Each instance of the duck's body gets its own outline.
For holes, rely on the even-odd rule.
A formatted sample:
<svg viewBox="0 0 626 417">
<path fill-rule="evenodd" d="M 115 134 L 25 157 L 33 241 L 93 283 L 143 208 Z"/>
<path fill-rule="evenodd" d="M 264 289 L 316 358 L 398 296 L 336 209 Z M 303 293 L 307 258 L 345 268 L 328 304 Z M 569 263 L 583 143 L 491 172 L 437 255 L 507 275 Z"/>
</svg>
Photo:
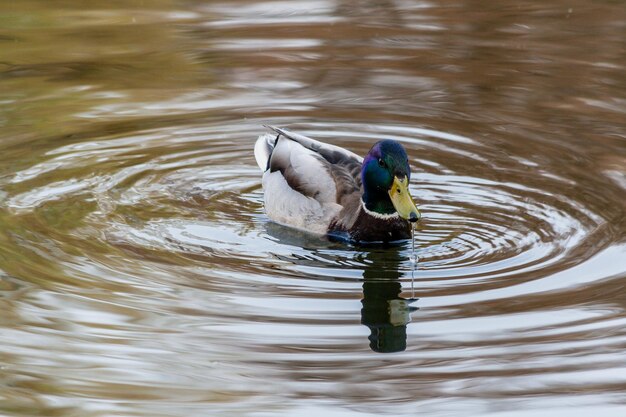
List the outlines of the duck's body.
<svg viewBox="0 0 626 417">
<path fill-rule="evenodd" d="M 383 141 L 376 144 L 365 159 L 347 150 L 278 128 L 267 126 L 276 133 L 261 135 L 255 145 L 255 157 L 260 168 L 264 171 L 263 181 L 265 209 L 267 216 L 275 222 L 316 233 L 346 238 L 355 242 L 394 241 L 411 237 L 409 220 L 416 221 L 420 216 L 408 194 L 408 162 L 403 148 L 397 142 Z M 396 203 L 401 207 L 397 212 Z"/>
</svg>

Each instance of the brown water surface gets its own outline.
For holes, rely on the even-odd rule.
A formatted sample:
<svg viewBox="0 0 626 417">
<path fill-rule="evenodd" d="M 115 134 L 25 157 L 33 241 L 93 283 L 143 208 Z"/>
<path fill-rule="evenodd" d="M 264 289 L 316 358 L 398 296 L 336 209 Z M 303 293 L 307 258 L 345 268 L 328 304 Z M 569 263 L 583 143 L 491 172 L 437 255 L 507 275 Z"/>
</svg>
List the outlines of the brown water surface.
<svg viewBox="0 0 626 417">
<path fill-rule="evenodd" d="M 484 2 L 468 1 L 200 1 L 188 0 L 46 1 L 1 2 L 0 8 L 0 415 L 21 416 L 381 416 L 624 416 L 626 409 L 626 9 L 623 1 Z M 380 138 L 395 138 L 407 148 L 413 170 L 411 189 L 423 213 L 416 240 L 419 263 L 412 270 L 410 241 L 392 248 L 353 247 L 309 236 L 270 223 L 263 212 L 261 178 L 251 149 L 264 124 L 280 125 L 363 154 Z"/>
</svg>

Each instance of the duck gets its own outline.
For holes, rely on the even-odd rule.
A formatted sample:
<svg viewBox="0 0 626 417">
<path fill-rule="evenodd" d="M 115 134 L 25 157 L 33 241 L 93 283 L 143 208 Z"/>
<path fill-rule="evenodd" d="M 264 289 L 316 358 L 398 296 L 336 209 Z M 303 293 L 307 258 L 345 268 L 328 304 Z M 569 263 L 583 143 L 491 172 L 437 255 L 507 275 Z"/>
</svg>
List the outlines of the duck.
<svg viewBox="0 0 626 417">
<path fill-rule="evenodd" d="M 399 142 L 387 139 L 376 142 L 364 158 L 344 148 L 316 140 L 280 127 L 265 126 L 271 133 L 261 134 L 255 142 L 254 153 L 258 165 L 263 173 L 262 180 L 264 206 L 267 217 L 273 222 L 332 238 L 356 243 L 400 241 L 411 237 L 411 224 L 420 220 L 421 215 L 409 192 L 410 167 L 406 150 Z"/>
</svg>

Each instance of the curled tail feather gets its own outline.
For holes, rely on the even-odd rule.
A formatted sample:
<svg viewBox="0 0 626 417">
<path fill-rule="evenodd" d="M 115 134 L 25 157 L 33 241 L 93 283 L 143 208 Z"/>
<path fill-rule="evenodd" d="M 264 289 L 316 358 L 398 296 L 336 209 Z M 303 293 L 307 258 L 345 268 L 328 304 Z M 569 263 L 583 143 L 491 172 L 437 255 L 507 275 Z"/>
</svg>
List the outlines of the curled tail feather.
<svg viewBox="0 0 626 417">
<path fill-rule="evenodd" d="M 266 171 L 268 168 L 269 160 L 276 143 L 280 135 L 277 136 L 272 134 L 267 133 L 259 136 L 255 144 L 254 149 L 254 153 L 256 161 L 258 165 L 262 171 Z"/>
</svg>

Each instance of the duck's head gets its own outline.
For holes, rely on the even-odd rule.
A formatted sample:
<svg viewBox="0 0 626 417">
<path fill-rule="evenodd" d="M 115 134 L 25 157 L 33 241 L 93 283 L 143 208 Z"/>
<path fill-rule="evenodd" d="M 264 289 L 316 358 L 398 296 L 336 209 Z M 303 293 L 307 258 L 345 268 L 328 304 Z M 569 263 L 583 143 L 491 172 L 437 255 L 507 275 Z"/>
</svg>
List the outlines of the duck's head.
<svg viewBox="0 0 626 417">
<path fill-rule="evenodd" d="M 408 187 L 410 178 L 410 169 L 406 152 L 401 144 L 392 140 L 383 140 L 375 144 L 364 159 L 361 174 L 363 189 L 363 203 L 368 211 L 381 215 L 392 215 L 397 212 L 399 216 L 412 222 L 418 221 L 421 216 L 411 197 Z"/>
</svg>

